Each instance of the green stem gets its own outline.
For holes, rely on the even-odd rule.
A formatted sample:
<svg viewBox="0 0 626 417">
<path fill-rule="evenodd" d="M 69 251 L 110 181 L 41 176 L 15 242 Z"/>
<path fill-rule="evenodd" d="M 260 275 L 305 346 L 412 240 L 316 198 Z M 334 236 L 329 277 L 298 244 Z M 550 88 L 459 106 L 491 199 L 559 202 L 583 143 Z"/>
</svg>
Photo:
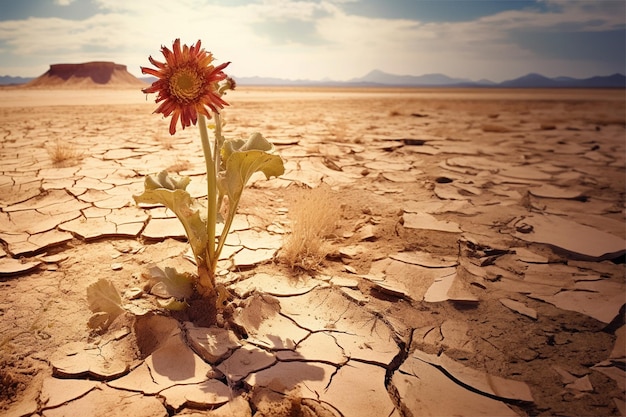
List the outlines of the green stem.
<svg viewBox="0 0 626 417">
<path fill-rule="evenodd" d="M 198 123 L 205 160 L 207 175 L 207 197 L 208 201 L 207 208 L 207 217 L 206 221 L 207 227 L 207 259 L 205 259 L 206 265 L 212 273 L 211 276 L 214 276 L 215 269 L 213 266 L 218 262 L 215 259 L 215 231 L 217 216 L 217 189 L 216 166 L 211 150 L 211 146 L 209 140 L 205 116 L 199 113 L 198 118 Z M 216 134 L 217 132 L 217 122 L 216 124 Z"/>
</svg>

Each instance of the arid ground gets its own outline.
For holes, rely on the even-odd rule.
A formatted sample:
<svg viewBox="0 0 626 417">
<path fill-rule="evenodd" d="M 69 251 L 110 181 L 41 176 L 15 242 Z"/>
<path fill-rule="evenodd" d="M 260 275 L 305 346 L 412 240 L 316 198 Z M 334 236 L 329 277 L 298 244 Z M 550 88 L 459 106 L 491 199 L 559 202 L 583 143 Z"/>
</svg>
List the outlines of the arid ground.
<svg viewBox="0 0 626 417">
<path fill-rule="evenodd" d="M 295 89 L 242 87 L 228 95 L 226 136 L 244 138 L 257 130 L 275 144 L 287 171 L 279 178 L 252 177 L 218 270 L 230 297 L 218 329 L 208 330 L 200 317 L 160 310 L 146 277 L 152 265 L 193 271 L 182 229 L 173 214 L 161 207 L 137 207 L 131 196 L 142 191 L 144 175 L 164 170 L 191 177 L 190 193 L 201 197 L 204 191 L 204 162 L 196 127 L 168 135 L 168 121 L 153 113 L 155 100 L 136 90 L 93 89 L 89 90 L 0 89 L 0 414 L 7 416 L 301 416 L 386 417 L 440 415 L 625 415 L 625 223 L 626 99 L 622 90 Z M 116 285 L 128 311 L 103 332 L 90 331 L 86 288 L 103 277 Z M 330 245 L 301 269 L 285 256 L 294 225 L 306 221 L 329 222 L 323 213 L 331 213 L 331 232 L 319 237 Z"/>
</svg>

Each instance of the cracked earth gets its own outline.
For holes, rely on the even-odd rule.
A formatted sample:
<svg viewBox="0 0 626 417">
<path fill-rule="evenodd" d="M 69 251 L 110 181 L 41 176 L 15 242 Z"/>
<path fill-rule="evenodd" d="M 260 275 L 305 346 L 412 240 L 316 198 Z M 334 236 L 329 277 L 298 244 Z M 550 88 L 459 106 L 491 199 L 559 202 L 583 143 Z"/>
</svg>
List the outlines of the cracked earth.
<svg viewBox="0 0 626 417">
<path fill-rule="evenodd" d="M 287 171 L 278 179 L 252 178 L 219 265 L 219 280 L 231 297 L 217 326 L 206 327 L 201 318 L 155 310 L 157 293 L 145 279 L 153 265 L 194 272 L 182 227 L 172 213 L 161 207 L 136 207 L 131 196 L 142 191 L 144 176 L 164 169 L 191 177 L 190 193 L 199 198 L 204 194 L 204 163 L 196 128 L 167 135 L 167 121 L 151 114 L 155 103 L 133 90 L 0 90 L 0 411 L 7 416 L 254 416 L 383 417 L 461 415 L 626 415 L 624 302 L 626 113 L 623 90 L 347 90 L 242 88 L 229 95 L 226 136 L 242 138 L 257 130 L 276 144 Z M 294 220 L 291 206 L 302 189 L 325 189 L 341 209 L 329 254 L 316 272 L 293 271 L 281 261 L 281 250 Z M 86 288 L 102 277 L 115 282 L 129 311 L 102 334 L 90 332 Z M 54 162 L 54 152 L 65 145 L 65 159 Z"/>
</svg>

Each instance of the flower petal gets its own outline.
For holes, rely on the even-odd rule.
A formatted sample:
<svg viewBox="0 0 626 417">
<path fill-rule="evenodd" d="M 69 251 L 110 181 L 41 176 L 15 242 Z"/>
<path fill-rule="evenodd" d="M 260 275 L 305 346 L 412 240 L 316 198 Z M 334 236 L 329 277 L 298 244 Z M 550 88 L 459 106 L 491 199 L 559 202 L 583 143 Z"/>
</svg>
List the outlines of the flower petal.
<svg viewBox="0 0 626 417">
<path fill-rule="evenodd" d="M 171 116 L 169 133 L 174 135 L 178 122 L 183 128 L 197 123 L 199 113 L 211 118 L 211 112 L 216 113 L 229 104 L 221 98 L 220 82 L 229 77 L 222 70 L 228 66 L 230 62 L 223 63 L 217 66 L 211 65 L 214 59 L 213 55 L 202 47 L 200 40 L 190 46 L 181 44 L 180 39 L 176 39 L 173 43 L 171 50 L 164 46 L 160 48 L 166 62 L 160 62 L 149 56 L 149 61 L 155 68 L 141 67 L 142 73 L 158 77 L 156 81 L 142 91 L 146 93 L 157 93 L 156 102 L 160 104 L 155 111 L 167 117 Z"/>
</svg>

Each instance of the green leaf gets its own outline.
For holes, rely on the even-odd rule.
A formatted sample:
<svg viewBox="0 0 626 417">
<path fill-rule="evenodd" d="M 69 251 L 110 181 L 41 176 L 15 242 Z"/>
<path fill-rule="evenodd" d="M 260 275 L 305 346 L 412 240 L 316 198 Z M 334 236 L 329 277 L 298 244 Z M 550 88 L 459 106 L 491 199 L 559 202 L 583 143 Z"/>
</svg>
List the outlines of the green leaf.
<svg viewBox="0 0 626 417">
<path fill-rule="evenodd" d="M 190 195 L 185 189 L 189 182 L 189 178 L 176 179 L 169 176 L 165 170 L 158 174 L 147 176 L 144 183 L 145 190 L 141 195 L 132 195 L 136 203 L 153 204 L 162 204 L 173 212 L 183 225 L 189 242 L 196 257 L 202 256 L 206 253 L 207 242 L 206 221 L 201 217 L 202 206 L 193 200 Z"/>
<path fill-rule="evenodd" d="M 99 320 L 90 319 L 89 324 L 91 328 L 99 327 L 105 330 L 115 319 L 115 318 L 125 311 L 122 305 L 121 297 L 112 282 L 106 279 L 101 279 L 87 287 L 87 298 L 90 310 L 95 313 Z"/>
<path fill-rule="evenodd" d="M 175 268 L 167 267 L 163 270 L 157 266 L 153 266 L 149 270 L 151 278 L 158 283 L 163 284 L 164 289 L 167 294 L 166 297 L 174 297 L 178 299 L 182 299 L 189 298 L 193 292 L 193 278 L 191 274 L 184 272 L 181 273 L 177 272 Z"/>
</svg>

